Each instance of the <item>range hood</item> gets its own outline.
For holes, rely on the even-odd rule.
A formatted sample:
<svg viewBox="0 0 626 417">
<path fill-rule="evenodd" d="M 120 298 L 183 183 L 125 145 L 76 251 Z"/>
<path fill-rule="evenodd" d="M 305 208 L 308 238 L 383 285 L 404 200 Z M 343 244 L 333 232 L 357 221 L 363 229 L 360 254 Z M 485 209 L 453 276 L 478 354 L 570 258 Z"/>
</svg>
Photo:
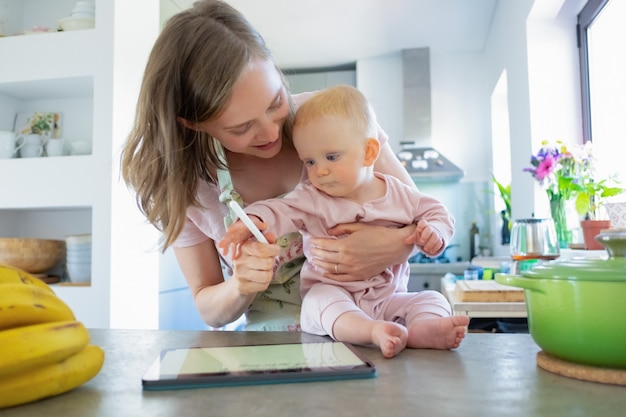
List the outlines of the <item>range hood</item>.
<svg viewBox="0 0 626 417">
<path fill-rule="evenodd" d="M 429 48 L 415 48 L 402 50 L 403 88 L 403 133 L 405 140 L 401 142 L 401 148 L 397 155 L 403 165 L 407 170 L 415 182 L 457 182 L 464 176 L 464 171 L 454 164 L 435 149 L 426 145 L 431 141 L 431 96 L 430 73 L 430 59 Z"/>
<path fill-rule="evenodd" d="M 418 147 L 414 144 L 403 144 L 401 150 L 396 154 L 400 161 L 415 182 L 455 182 L 460 180 L 464 175 L 463 171 L 433 148 L 429 147 Z"/>
</svg>

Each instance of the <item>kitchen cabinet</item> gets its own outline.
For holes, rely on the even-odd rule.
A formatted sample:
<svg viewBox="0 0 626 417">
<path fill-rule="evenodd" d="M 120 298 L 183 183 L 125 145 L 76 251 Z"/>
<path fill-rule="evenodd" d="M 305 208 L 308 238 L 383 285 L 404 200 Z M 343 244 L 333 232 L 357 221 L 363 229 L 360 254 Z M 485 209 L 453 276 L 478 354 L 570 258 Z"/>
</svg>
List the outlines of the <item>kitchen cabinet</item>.
<svg viewBox="0 0 626 417">
<path fill-rule="evenodd" d="M 305 72 L 296 72 L 285 69 L 285 76 L 288 81 L 291 93 L 298 93 L 315 91 L 337 85 L 347 85 L 356 86 L 356 69 L 338 69 L 336 70 L 325 70 Z"/>
<path fill-rule="evenodd" d="M 55 285 L 55 292 L 70 305 L 79 319 L 91 328 L 124 327 L 147 328 L 156 327 L 158 319 L 158 256 L 155 247 L 159 236 L 141 217 L 132 196 L 119 179 L 119 151 L 131 126 L 137 94 L 147 55 L 159 31 L 159 2 L 140 0 L 130 2 L 118 0 L 96 1 L 95 28 L 63 32 L 52 31 L 36 34 L 20 34 L 36 26 L 56 29 L 58 20 L 69 15 L 76 0 L 0 0 L 1 28 L 7 36 L 0 37 L 0 130 L 12 130 L 16 113 L 50 111 L 61 113 L 61 134 L 66 141 L 88 141 L 91 145 L 91 154 L 51 157 L 0 159 L 0 236 L 62 239 L 69 234 L 92 233 L 92 263 L 91 280 L 88 285 Z"/>
</svg>

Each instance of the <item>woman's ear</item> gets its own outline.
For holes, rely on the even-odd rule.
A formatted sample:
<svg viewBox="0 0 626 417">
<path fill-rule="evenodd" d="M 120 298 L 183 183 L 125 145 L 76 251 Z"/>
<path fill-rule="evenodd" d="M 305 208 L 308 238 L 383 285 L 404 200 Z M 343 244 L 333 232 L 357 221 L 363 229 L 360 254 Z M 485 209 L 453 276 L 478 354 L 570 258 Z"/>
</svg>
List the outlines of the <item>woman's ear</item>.
<svg viewBox="0 0 626 417">
<path fill-rule="evenodd" d="M 368 138 L 366 144 L 364 164 L 366 166 L 373 166 L 378 157 L 380 149 L 380 144 L 378 140 L 373 138 Z"/>
<path fill-rule="evenodd" d="M 186 128 L 192 130 L 197 131 L 197 124 L 194 122 L 192 122 L 179 116 L 176 117 L 177 121 Z"/>
</svg>

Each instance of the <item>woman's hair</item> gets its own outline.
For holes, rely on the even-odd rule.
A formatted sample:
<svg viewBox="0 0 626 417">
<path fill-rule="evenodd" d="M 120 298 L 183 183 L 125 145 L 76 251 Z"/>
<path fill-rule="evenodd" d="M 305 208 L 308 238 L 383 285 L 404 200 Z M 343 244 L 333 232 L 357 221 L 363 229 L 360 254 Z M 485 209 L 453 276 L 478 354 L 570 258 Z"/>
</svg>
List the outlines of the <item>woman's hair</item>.
<svg viewBox="0 0 626 417">
<path fill-rule="evenodd" d="M 229 100 L 234 85 L 247 65 L 254 59 L 272 59 L 272 55 L 261 36 L 238 11 L 222 1 L 202 0 L 174 16 L 166 23 L 151 52 L 145 71 L 138 100 L 134 125 L 121 155 L 121 170 L 123 179 L 135 192 L 138 205 L 151 224 L 163 232 L 162 250 L 171 245 L 182 231 L 188 206 L 199 205 L 196 194 L 199 181 L 216 182 L 216 169 L 226 169 L 218 155 L 216 139 L 205 133 L 184 127 L 176 118 L 184 118 L 192 124 L 215 119 L 221 114 Z M 283 140 L 290 145 L 292 113 L 283 125 Z"/>
<path fill-rule="evenodd" d="M 345 85 L 340 85 L 320 91 L 311 97 L 311 98 L 301 105 L 297 112 L 293 123 L 294 127 L 306 124 L 323 116 L 328 115 L 343 117 L 350 121 L 364 138 L 378 138 L 378 126 L 375 114 L 372 107 L 364 94 L 354 87 Z"/>
</svg>

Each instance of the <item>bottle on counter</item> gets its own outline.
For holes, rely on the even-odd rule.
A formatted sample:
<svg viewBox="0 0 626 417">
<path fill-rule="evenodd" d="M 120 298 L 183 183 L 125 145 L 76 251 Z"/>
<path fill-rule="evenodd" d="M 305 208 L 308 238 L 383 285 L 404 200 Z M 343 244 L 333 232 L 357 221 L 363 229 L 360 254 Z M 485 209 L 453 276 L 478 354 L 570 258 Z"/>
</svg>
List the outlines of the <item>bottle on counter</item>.
<svg viewBox="0 0 626 417">
<path fill-rule="evenodd" d="M 470 258 L 469 256 L 470 261 L 476 256 L 478 255 L 480 240 L 479 229 L 477 225 L 476 221 L 473 221 L 469 232 L 470 246 Z"/>
<path fill-rule="evenodd" d="M 510 231 L 509 224 L 510 220 L 507 216 L 506 210 L 502 210 L 501 213 L 502 223 L 503 221 L 501 232 L 501 244 L 504 245 L 510 244 Z"/>
</svg>

